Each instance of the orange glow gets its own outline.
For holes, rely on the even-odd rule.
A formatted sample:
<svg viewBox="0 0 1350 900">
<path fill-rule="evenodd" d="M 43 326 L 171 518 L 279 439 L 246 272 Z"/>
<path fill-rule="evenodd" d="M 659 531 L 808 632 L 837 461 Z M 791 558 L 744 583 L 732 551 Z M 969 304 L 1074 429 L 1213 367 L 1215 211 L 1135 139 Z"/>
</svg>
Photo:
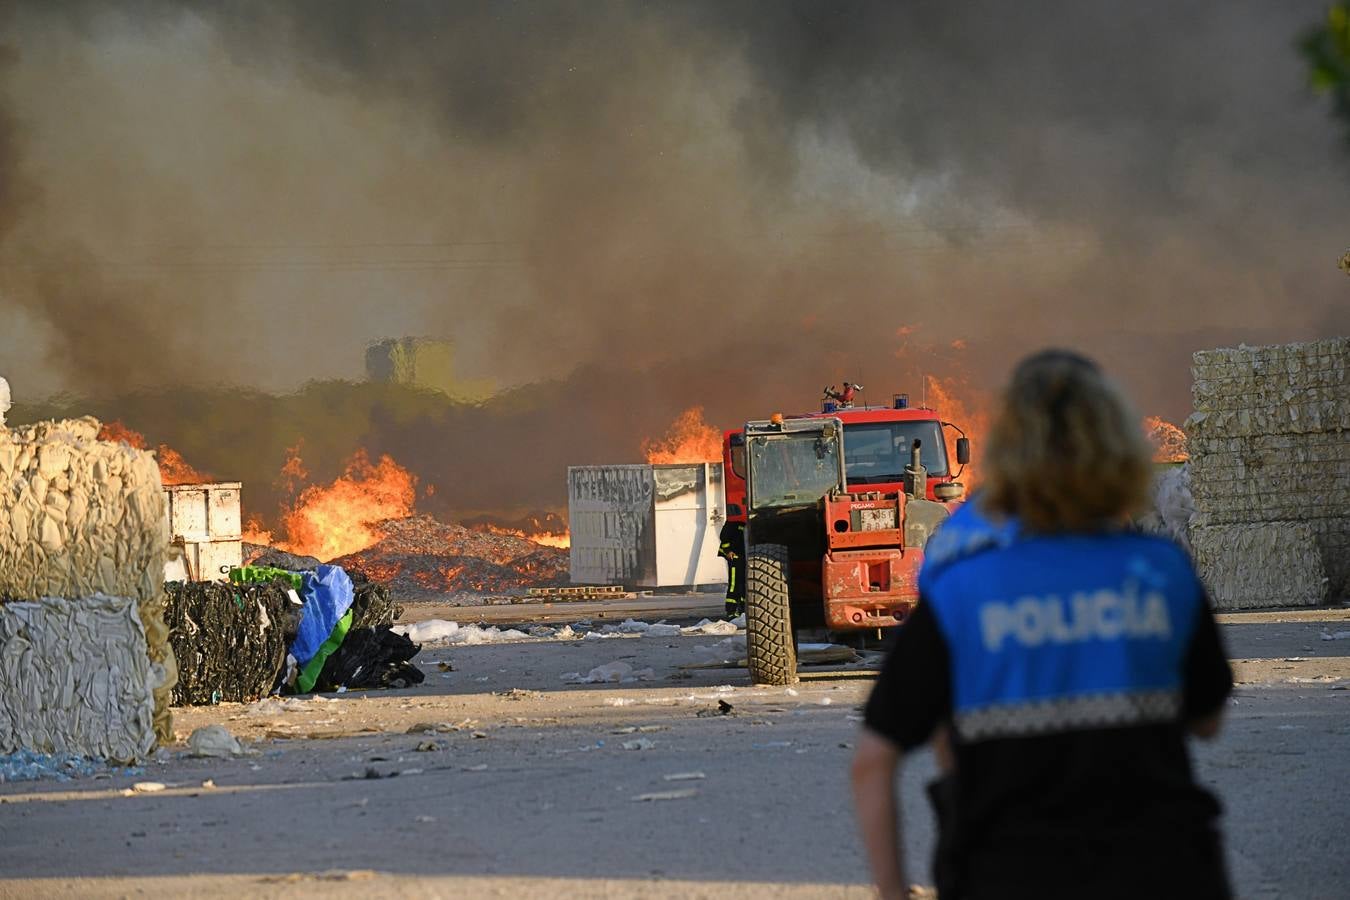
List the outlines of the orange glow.
<svg viewBox="0 0 1350 900">
<path fill-rule="evenodd" d="M 565 549 L 570 548 L 570 532 L 555 533 L 542 531 L 536 532 L 528 532 L 518 529 L 502 527 L 486 523 L 483 528 L 492 533 L 522 538 L 543 546 Z"/>
<path fill-rule="evenodd" d="M 682 412 L 672 424 L 661 442 L 644 440 L 641 447 L 649 464 L 670 464 L 716 462 L 721 459 L 722 447 L 722 436 L 718 430 L 704 421 L 702 406 L 694 406 Z"/>
<path fill-rule="evenodd" d="M 1188 460 L 1187 440 L 1184 431 L 1177 426 L 1157 416 L 1148 416 L 1144 418 L 1143 425 L 1147 437 L 1154 450 L 1154 462 L 1163 463 L 1180 463 Z"/>
<path fill-rule="evenodd" d="M 375 544 L 384 535 L 378 524 L 389 519 L 406 518 L 413 513 L 416 478 L 387 455 L 373 465 L 364 450 L 359 450 L 348 463 L 345 473 L 328 486 L 312 485 L 304 489 L 291 509 L 282 515 L 286 538 L 273 545 L 292 553 L 329 560 L 362 550 Z M 255 543 L 271 543 L 271 534 L 260 529 L 256 520 L 251 520 L 248 540 L 256 536 Z M 293 448 L 283 471 L 303 471 L 297 448 Z"/>
<path fill-rule="evenodd" d="M 160 444 L 155 451 L 163 485 L 199 484 L 211 482 L 213 478 L 189 465 L 177 451 L 165 444 Z M 136 449 L 147 449 L 147 443 L 143 435 L 132 430 L 119 421 L 113 421 L 103 425 L 98 436 L 99 440 L 124 443 Z"/>
<path fill-rule="evenodd" d="M 961 481 L 971 488 L 977 482 L 979 473 L 978 465 L 984 442 L 989 431 L 993 398 L 988 392 L 972 387 L 962 379 L 927 376 L 926 381 L 926 404 L 936 410 L 942 420 L 960 427 L 971 442 L 971 461 L 961 476 Z M 947 443 L 950 469 L 954 475 L 959 469 L 955 454 L 955 441 L 960 435 L 951 429 L 944 429 L 944 437 Z"/>
</svg>

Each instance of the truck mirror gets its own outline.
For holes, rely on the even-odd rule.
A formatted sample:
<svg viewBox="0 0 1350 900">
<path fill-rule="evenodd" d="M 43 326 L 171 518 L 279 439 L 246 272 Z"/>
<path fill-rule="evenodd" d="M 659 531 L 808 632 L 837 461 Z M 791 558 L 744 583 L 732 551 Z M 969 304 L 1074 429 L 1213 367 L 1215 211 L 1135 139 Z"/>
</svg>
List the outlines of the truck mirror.
<svg viewBox="0 0 1350 900">
<path fill-rule="evenodd" d="M 970 440 L 965 437 L 959 437 L 956 442 L 956 458 L 959 465 L 967 465 L 970 461 Z"/>
</svg>

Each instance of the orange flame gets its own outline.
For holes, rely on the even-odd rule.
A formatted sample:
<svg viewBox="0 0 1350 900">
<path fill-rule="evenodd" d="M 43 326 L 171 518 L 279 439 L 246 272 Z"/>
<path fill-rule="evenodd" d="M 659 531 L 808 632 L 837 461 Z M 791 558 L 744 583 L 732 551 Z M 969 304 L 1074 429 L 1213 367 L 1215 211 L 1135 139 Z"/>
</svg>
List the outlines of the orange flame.
<svg viewBox="0 0 1350 900">
<path fill-rule="evenodd" d="M 257 519 L 251 519 L 244 539 L 254 543 L 270 544 L 292 553 L 329 560 L 365 549 L 380 540 L 383 535 L 378 523 L 389 519 L 406 518 L 412 514 L 416 492 L 416 478 L 387 455 L 373 465 L 364 450 L 359 450 L 348 463 L 345 473 L 329 485 L 311 485 L 303 490 L 291 509 L 282 515 L 286 538 L 273 544 L 271 533 L 262 530 Z M 304 471 L 296 448 L 292 448 L 282 474 L 293 474 Z"/>
<path fill-rule="evenodd" d="M 972 386 L 960 379 L 928 376 L 925 402 L 936 410 L 943 421 L 952 423 L 960 428 L 971 441 L 971 461 L 960 478 L 969 487 L 976 483 L 979 473 L 978 464 L 985 437 L 988 433 L 991 419 L 992 397 L 986 392 Z M 948 449 L 950 470 L 954 475 L 960 468 L 956 462 L 955 440 L 959 435 L 950 429 L 944 429 Z"/>
<path fill-rule="evenodd" d="M 570 530 L 559 533 L 542 531 L 536 532 L 529 532 L 519 529 L 503 527 L 490 524 L 484 524 L 483 528 L 491 533 L 522 538 L 543 546 L 565 549 L 570 548 Z"/>
<path fill-rule="evenodd" d="M 671 425 L 662 441 L 643 440 L 642 449 L 648 464 L 670 464 L 716 462 L 722 458 L 722 434 L 715 428 L 704 421 L 702 406 L 694 406 L 681 413 Z"/>
<path fill-rule="evenodd" d="M 166 444 L 159 444 L 156 453 L 162 485 L 198 484 L 211 482 L 214 478 L 196 469 L 185 461 L 181 454 Z M 99 440 L 125 443 L 135 449 L 146 449 L 147 443 L 143 435 L 129 428 L 118 420 L 103 425 L 98 435 Z"/>
<path fill-rule="evenodd" d="M 1183 429 L 1157 416 L 1147 416 L 1142 423 L 1149 442 L 1154 448 L 1154 462 L 1163 463 L 1180 463 L 1188 460 L 1187 439 Z"/>
</svg>

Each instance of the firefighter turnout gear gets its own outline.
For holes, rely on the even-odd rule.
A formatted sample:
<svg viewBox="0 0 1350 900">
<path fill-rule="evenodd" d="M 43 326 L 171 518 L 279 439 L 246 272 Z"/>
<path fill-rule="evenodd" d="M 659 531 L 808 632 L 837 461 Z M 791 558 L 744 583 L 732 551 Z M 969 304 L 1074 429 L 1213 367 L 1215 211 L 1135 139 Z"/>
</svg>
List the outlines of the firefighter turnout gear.
<svg viewBox="0 0 1350 900">
<path fill-rule="evenodd" d="M 725 559 L 728 565 L 728 585 L 726 597 L 726 614 L 730 619 L 745 611 L 745 523 L 741 522 L 727 521 L 721 529 L 718 555 Z"/>
</svg>

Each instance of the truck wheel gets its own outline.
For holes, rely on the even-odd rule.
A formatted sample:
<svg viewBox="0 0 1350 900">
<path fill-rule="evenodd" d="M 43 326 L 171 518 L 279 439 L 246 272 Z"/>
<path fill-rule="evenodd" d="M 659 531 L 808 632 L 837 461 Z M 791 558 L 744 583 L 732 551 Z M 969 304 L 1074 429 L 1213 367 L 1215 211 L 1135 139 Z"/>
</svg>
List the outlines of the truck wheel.
<svg viewBox="0 0 1350 900">
<path fill-rule="evenodd" d="M 798 682 L 796 648 L 794 642 L 789 599 L 790 563 L 787 546 L 778 544 L 764 544 L 751 547 L 747 555 L 746 580 L 747 655 L 752 684 L 790 685 Z"/>
</svg>

